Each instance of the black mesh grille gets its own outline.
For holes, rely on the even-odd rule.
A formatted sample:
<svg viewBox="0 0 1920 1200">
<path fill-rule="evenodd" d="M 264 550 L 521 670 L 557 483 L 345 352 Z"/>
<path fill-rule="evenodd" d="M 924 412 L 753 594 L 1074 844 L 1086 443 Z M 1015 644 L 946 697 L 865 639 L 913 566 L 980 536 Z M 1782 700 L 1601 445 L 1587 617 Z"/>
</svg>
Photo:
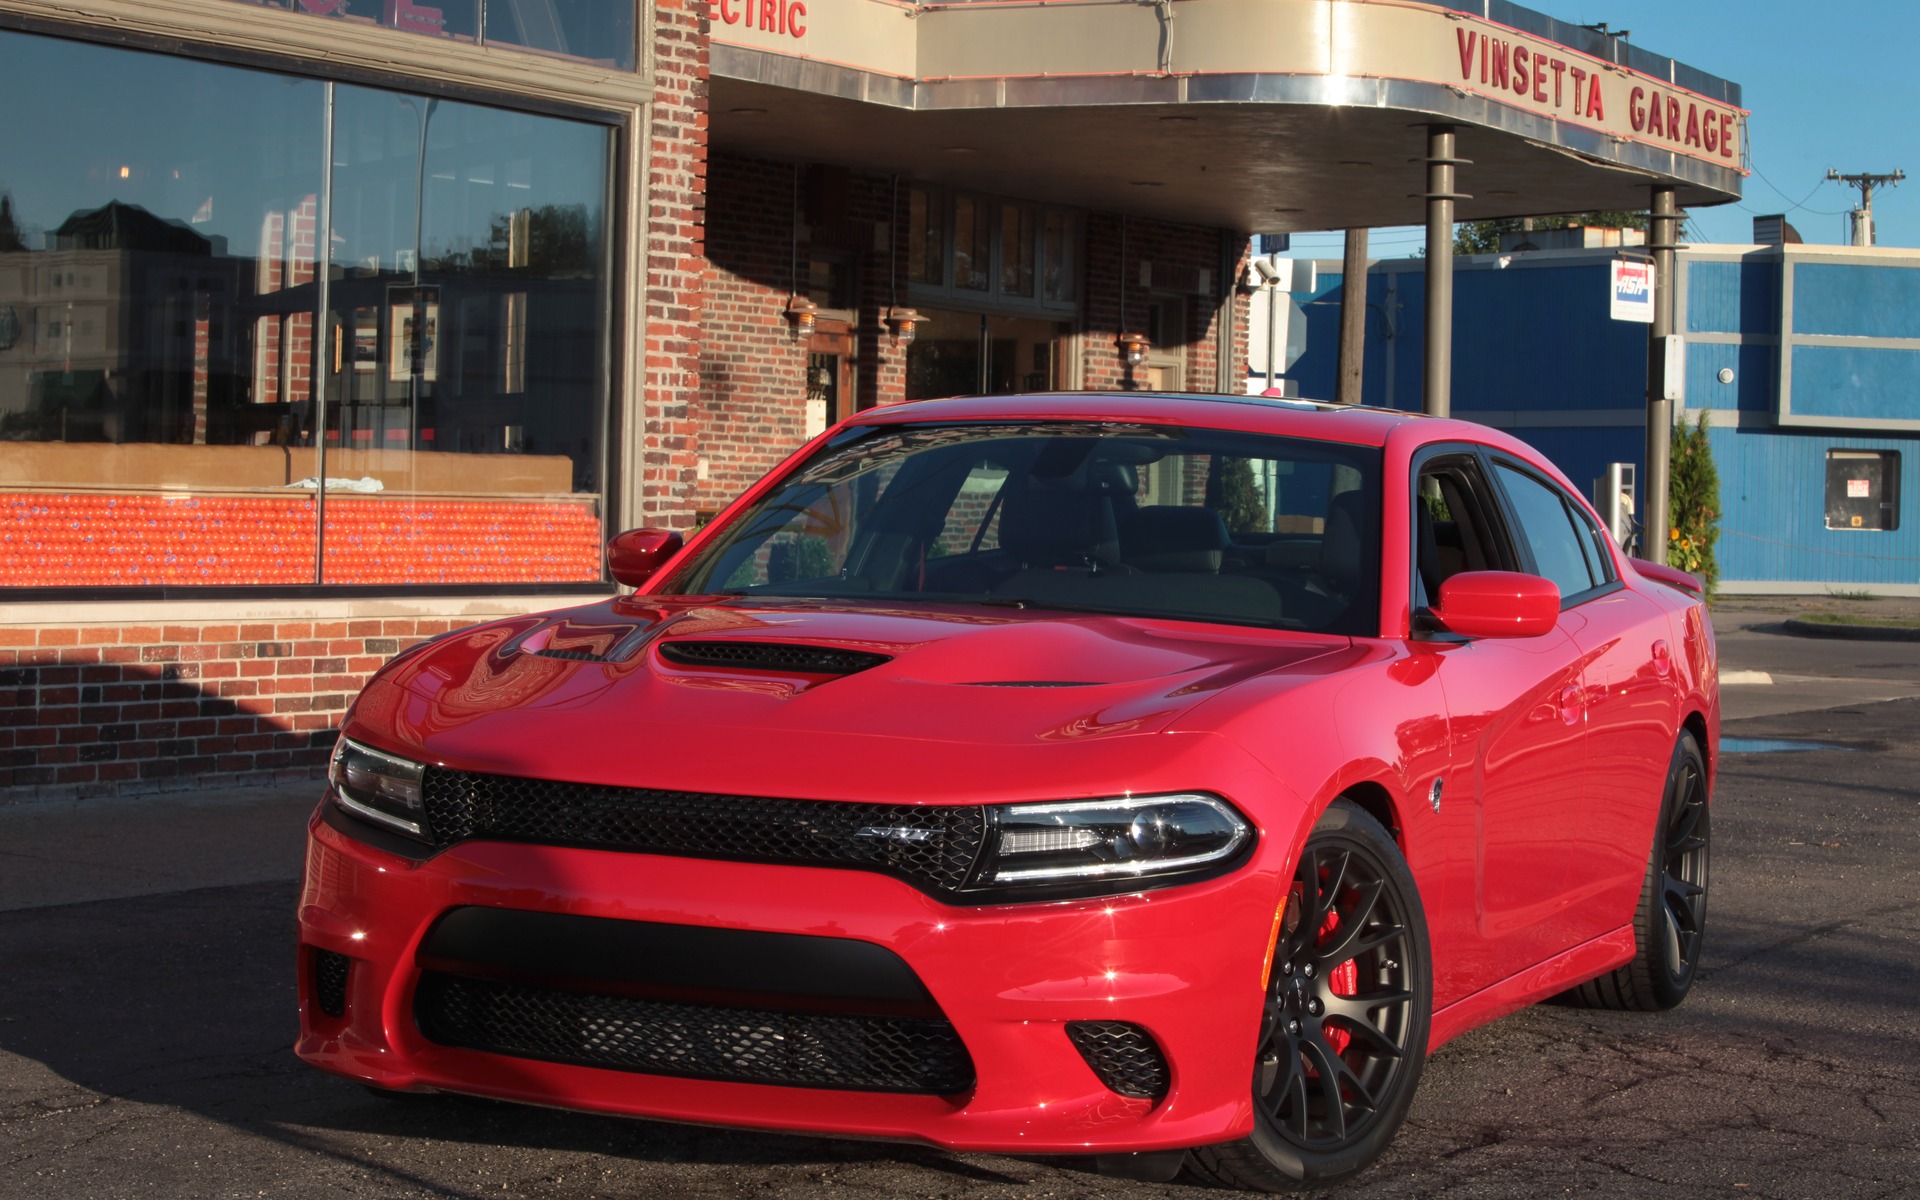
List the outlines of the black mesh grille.
<svg viewBox="0 0 1920 1200">
<path fill-rule="evenodd" d="M 1158 1101 L 1166 1095 L 1169 1085 L 1169 1072 L 1164 1056 L 1150 1035 L 1139 1027 L 1128 1023 L 1108 1021 L 1068 1022 L 1067 1029 L 1070 1039 L 1105 1086 L 1119 1095 Z"/>
<path fill-rule="evenodd" d="M 312 974 L 315 1004 L 324 1015 L 337 1018 L 344 1015 L 350 962 L 347 956 L 316 948 L 313 953 Z"/>
<path fill-rule="evenodd" d="M 847 675 L 889 662 L 889 656 L 871 652 L 825 647 L 754 641 L 672 641 L 659 643 L 661 657 L 672 663 L 697 666 L 729 666 L 808 673 Z"/>
<path fill-rule="evenodd" d="M 975 1077 L 969 1054 L 951 1025 L 940 1017 L 873 1016 L 762 1010 L 589 993 L 426 972 L 416 993 L 416 1019 L 425 1037 L 442 1044 L 526 1058 L 663 1075 L 867 1091 L 949 1094 L 969 1090 Z"/>
<path fill-rule="evenodd" d="M 987 816 L 981 807 L 888 805 L 746 797 L 541 781 L 428 767 L 422 783 L 427 824 L 439 848 L 474 838 L 571 845 L 706 858 L 862 868 L 894 874 L 931 893 L 952 893 L 964 885 L 985 838 Z"/>
</svg>

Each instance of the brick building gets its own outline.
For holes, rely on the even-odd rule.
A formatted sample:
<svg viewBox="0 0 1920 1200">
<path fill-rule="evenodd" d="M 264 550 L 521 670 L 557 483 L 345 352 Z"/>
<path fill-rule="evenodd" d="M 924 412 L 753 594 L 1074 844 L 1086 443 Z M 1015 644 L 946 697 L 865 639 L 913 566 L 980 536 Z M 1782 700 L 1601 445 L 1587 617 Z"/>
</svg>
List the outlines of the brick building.
<svg viewBox="0 0 1920 1200">
<path fill-rule="evenodd" d="M 864 407 L 959 392 L 1138 387 L 1239 392 L 1245 375 L 1248 233 L 1409 223 L 1442 200 L 1464 218 L 1644 205 L 1649 186 L 1704 204 L 1738 196 L 1745 116 L 1734 84 L 1500 0 L 1437 4 L 1331 0 L 1191 0 L 1140 6 L 815 0 L 0 0 L 0 111 L 41 114 L 0 131 L 0 803 L 310 774 L 321 765 L 342 712 L 370 670 L 400 647 L 464 624 L 610 591 L 600 549 L 609 532 L 641 524 L 690 528 L 826 425 Z M 1425 196 L 1434 129 L 1458 132 L 1464 197 Z"/>
</svg>

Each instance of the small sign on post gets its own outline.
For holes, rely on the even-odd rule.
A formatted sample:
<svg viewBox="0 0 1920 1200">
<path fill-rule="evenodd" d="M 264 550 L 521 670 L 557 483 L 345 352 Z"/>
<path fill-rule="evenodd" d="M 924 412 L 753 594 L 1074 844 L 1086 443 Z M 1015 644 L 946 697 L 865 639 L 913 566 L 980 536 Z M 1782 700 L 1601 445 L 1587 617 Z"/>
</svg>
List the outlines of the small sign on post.
<svg viewBox="0 0 1920 1200">
<path fill-rule="evenodd" d="M 1651 324 L 1654 318 L 1654 266 L 1651 262 L 1633 259 L 1614 259 L 1610 265 L 1611 319 Z"/>
</svg>

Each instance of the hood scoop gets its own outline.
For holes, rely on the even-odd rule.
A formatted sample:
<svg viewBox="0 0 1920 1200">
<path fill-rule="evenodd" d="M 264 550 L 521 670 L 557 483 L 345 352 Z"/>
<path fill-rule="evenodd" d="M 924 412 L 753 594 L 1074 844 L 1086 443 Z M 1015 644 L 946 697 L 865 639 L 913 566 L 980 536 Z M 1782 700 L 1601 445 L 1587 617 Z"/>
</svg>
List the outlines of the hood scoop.
<svg viewBox="0 0 1920 1200">
<path fill-rule="evenodd" d="M 703 667 L 724 667 L 809 674 L 850 675 L 889 662 L 890 656 L 871 652 L 832 647 L 751 640 L 700 641 L 694 640 L 661 641 L 657 647 L 662 658 L 677 665 Z"/>
</svg>

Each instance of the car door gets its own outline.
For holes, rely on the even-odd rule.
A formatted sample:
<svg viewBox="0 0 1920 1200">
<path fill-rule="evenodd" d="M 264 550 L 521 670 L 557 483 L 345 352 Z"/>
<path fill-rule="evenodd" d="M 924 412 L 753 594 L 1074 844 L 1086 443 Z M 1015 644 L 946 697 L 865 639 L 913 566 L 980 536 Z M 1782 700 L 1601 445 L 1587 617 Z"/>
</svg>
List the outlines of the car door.
<svg viewBox="0 0 1920 1200">
<path fill-rule="evenodd" d="M 1578 818 L 1569 824 L 1568 835 L 1579 847 L 1578 885 L 1567 894 L 1569 934 L 1584 941 L 1630 922 L 1646 870 L 1646 860 L 1673 743 L 1677 704 L 1666 614 L 1653 600 L 1621 582 L 1603 533 L 1582 505 L 1555 481 L 1515 460 L 1495 459 L 1494 472 L 1531 544 L 1540 546 L 1563 582 L 1563 623 L 1580 651 L 1589 763 Z M 1584 555 L 1585 591 L 1569 592 L 1584 577 L 1573 552 Z"/>
<path fill-rule="evenodd" d="M 1451 765 L 1439 816 L 1450 850 L 1449 894 L 1474 897 L 1473 905 L 1452 905 L 1435 919 L 1436 1003 L 1446 1004 L 1557 954 L 1571 944 L 1564 903 L 1569 877 L 1582 871 L 1566 830 L 1579 815 L 1587 763 L 1580 649 L 1563 621 L 1542 637 L 1448 640 L 1449 635 L 1429 634 L 1441 647 L 1438 677 L 1448 709 Z M 1472 570 L 1534 570 L 1537 563 L 1481 458 L 1471 451 L 1435 454 L 1416 469 L 1416 612 L 1450 575 Z"/>
</svg>

